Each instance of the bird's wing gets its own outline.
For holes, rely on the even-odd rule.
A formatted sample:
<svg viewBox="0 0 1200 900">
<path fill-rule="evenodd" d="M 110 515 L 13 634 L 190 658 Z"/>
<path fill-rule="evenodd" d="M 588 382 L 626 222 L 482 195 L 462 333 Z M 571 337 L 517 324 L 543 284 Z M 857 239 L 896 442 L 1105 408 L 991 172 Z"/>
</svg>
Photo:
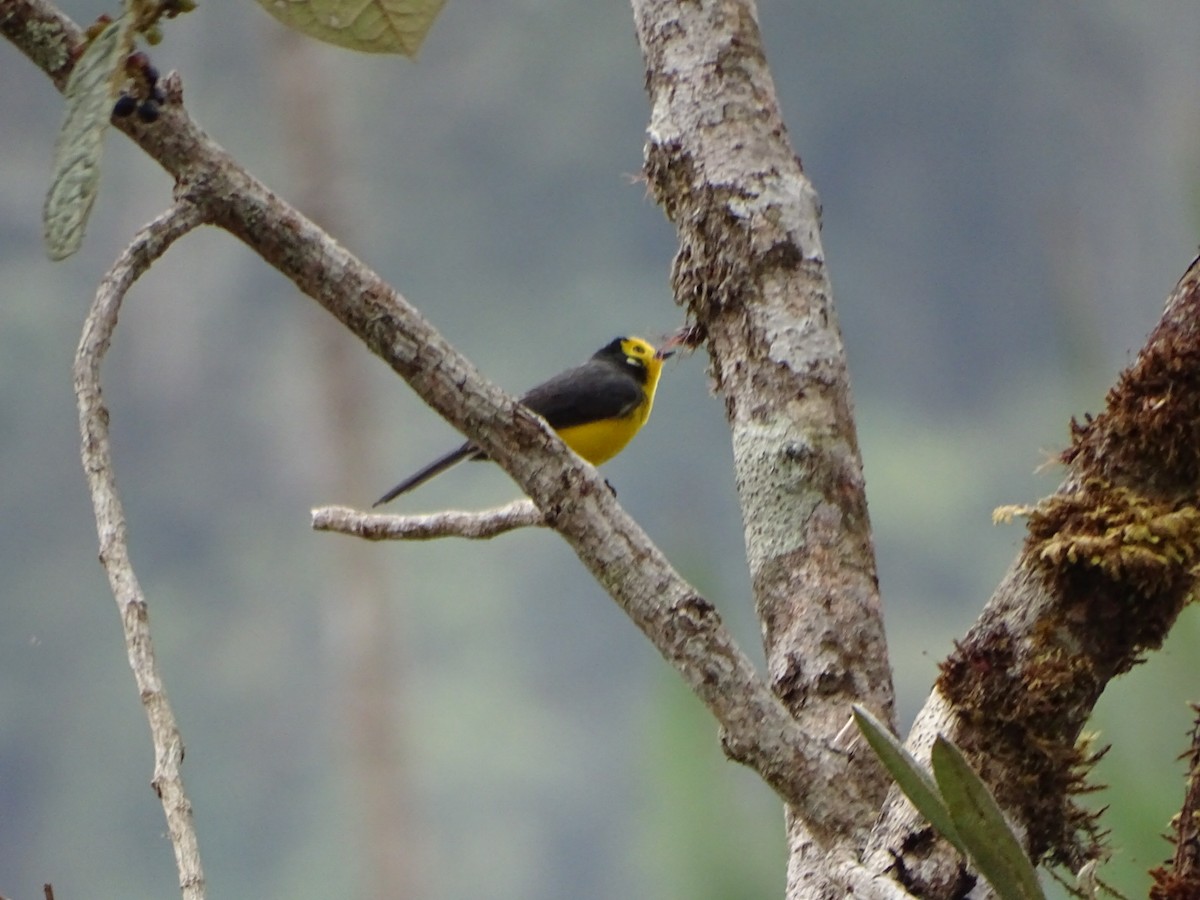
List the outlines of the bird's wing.
<svg viewBox="0 0 1200 900">
<path fill-rule="evenodd" d="M 607 363 L 590 361 L 580 366 L 565 372 L 532 389 L 521 398 L 521 402 L 531 410 L 544 418 L 553 429 L 558 430 L 605 419 L 625 417 L 644 401 L 644 390 L 630 375 Z"/>
</svg>

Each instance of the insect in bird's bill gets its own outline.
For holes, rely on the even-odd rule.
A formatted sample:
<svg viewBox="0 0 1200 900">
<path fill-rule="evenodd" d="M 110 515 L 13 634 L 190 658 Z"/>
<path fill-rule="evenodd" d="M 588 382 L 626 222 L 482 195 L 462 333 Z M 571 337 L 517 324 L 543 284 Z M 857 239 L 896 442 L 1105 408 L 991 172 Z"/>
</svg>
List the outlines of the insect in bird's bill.
<svg viewBox="0 0 1200 900">
<path fill-rule="evenodd" d="M 545 419 L 570 448 L 594 466 L 617 456 L 649 418 L 663 363 L 674 352 L 665 347 L 658 350 L 650 343 L 638 337 L 619 337 L 601 348 L 586 363 L 561 373 L 528 391 L 520 400 L 530 410 Z M 418 471 L 391 489 L 373 505 L 378 507 L 415 488 L 462 461 L 486 459 L 485 455 L 470 442 L 466 442 Z"/>
</svg>

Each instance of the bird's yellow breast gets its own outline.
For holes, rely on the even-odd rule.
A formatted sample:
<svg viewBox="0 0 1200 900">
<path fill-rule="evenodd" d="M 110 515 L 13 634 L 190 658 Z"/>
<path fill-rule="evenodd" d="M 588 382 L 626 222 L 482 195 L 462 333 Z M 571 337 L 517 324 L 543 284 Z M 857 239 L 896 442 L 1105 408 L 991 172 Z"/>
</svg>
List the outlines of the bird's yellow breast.
<svg viewBox="0 0 1200 900">
<path fill-rule="evenodd" d="M 601 465 L 621 452 L 648 419 L 652 410 L 654 395 L 661 372 L 662 360 L 652 359 L 649 364 L 647 381 L 643 387 L 643 401 L 625 416 L 600 420 L 560 429 L 556 432 L 572 450 L 593 465 Z"/>
<path fill-rule="evenodd" d="M 557 433 L 573 451 L 593 465 L 600 465 L 617 455 L 630 441 L 644 423 L 649 405 L 644 403 L 624 418 L 607 419 L 562 429 Z"/>
</svg>

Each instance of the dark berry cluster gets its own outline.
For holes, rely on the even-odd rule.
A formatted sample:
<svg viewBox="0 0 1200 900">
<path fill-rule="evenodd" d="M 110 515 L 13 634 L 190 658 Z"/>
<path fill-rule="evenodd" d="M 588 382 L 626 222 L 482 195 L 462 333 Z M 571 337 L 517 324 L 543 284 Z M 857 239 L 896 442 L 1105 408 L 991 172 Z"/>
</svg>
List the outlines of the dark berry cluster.
<svg viewBox="0 0 1200 900">
<path fill-rule="evenodd" d="M 114 104 L 113 116 L 121 118 L 127 117 L 135 113 L 143 123 L 152 123 L 159 118 L 161 104 L 165 102 L 165 94 L 159 84 L 159 73 L 146 54 L 140 51 L 132 54 L 126 59 L 125 68 L 130 83 Z"/>
</svg>

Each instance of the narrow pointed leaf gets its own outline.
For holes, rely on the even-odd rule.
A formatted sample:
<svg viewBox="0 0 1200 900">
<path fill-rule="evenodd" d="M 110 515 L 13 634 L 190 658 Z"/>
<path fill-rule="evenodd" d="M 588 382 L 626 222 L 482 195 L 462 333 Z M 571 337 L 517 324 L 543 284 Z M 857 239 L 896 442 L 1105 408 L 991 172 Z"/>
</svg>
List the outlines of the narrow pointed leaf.
<svg viewBox="0 0 1200 900">
<path fill-rule="evenodd" d="M 122 16 L 102 30 L 86 48 L 72 71 L 65 90 L 66 112 L 56 143 L 52 177 L 44 206 L 44 234 L 48 255 L 55 260 L 63 259 L 78 251 L 98 187 L 104 135 L 109 123 L 117 91 L 123 75 L 123 61 L 129 50 L 128 17 Z"/>
<path fill-rule="evenodd" d="M 446 0 L 258 0 L 259 4 L 280 22 L 309 36 L 336 45 L 364 52 L 399 53 L 409 57 L 414 57 Z"/>
<path fill-rule="evenodd" d="M 939 735 L 931 751 L 931 760 L 938 787 L 970 858 L 981 875 L 988 881 L 1003 900 L 1046 900 L 1032 864 L 1006 820 L 987 786 L 971 767 L 959 749 Z"/>
<path fill-rule="evenodd" d="M 953 820 L 930 773 L 908 752 L 894 735 L 866 709 L 856 704 L 852 708 L 855 721 L 866 740 L 907 798 L 941 835 L 966 857 L 967 853 L 955 828 Z"/>
</svg>

